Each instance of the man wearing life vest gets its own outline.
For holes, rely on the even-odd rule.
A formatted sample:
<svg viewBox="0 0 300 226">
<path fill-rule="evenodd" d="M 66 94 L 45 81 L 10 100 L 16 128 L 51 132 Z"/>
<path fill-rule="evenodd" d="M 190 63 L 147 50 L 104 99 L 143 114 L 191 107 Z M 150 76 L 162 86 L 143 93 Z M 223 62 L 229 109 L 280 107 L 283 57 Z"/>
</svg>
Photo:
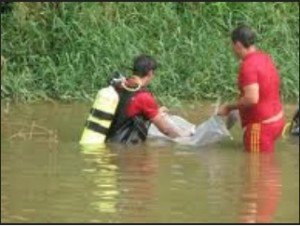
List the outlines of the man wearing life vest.
<svg viewBox="0 0 300 226">
<path fill-rule="evenodd" d="M 244 131 L 244 145 L 246 150 L 252 152 L 264 152 L 273 151 L 275 141 L 280 136 L 284 126 L 283 109 L 280 97 L 280 77 L 272 59 L 269 55 L 257 49 L 254 44 L 255 38 L 255 34 L 248 26 L 238 26 L 232 33 L 232 42 L 234 52 L 241 61 L 238 78 L 238 87 L 240 91 L 240 97 L 237 103 L 233 104 L 226 104 L 221 106 L 218 115 L 227 115 L 232 110 L 238 109 L 241 117 L 242 126 Z"/>
<path fill-rule="evenodd" d="M 146 88 L 150 83 L 154 77 L 154 73 L 158 63 L 150 56 L 146 55 L 140 55 L 134 59 L 132 71 L 134 75 L 121 84 L 121 86 L 116 88 L 119 95 L 119 102 L 114 119 L 107 135 L 106 141 L 126 143 L 138 143 L 146 139 L 150 123 L 154 123 L 157 128 L 163 133 L 173 138 L 180 136 L 182 131 L 179 131 L 170 124 L 164 116 L 166 111 L 166 107 L 159 107 L 152 93 Z"/>
</svg>

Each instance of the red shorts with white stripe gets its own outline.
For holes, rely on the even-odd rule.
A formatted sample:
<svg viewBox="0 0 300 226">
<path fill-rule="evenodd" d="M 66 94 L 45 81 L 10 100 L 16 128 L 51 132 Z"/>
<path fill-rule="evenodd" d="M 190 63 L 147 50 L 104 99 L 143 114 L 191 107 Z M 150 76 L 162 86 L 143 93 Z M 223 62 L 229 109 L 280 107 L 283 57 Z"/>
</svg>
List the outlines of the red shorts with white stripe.
<svg viewBox="0 0 300 226">
<path fill-rule="evenodd" d="M 285 124 L 283 119 L 282 119 L 275 122 L 267 124 L 259 123 L 248 124 L 245 129 L 244 136 L 244 146 L 246 150 L 246 151 L 253 152 L 270 152 L 274 150 L 274 146 L 275 142 L 280 136 L 284 127 L 284 123 Z"/>
</svg>

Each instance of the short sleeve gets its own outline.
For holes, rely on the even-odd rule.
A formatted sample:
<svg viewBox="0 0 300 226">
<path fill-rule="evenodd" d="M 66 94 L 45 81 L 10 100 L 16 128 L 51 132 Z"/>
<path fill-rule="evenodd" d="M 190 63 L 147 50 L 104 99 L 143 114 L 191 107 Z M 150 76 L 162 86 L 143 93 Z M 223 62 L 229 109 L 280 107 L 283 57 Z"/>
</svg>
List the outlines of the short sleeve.
<svg viewBox="0 0 300 226">
<path fill-rule="evenodd" d="M 147 118 L 150 119 L 154 118 L 158 113 L 159 111 L 159 106 L 156 101 L 152 94 L 148 92 L 142 92 L 136 97 L 138 102 L 141 104 L 139 104 L 141 113 Z"/>
<path fill-rule="evenodd" d="M 255 65 L 244 64 L 241 69 L 240 78 L 240 83 L 241 87 L 243 87 L 251 84 L 259 82 L 258 81 L 258 72 Z"/>
</svg>

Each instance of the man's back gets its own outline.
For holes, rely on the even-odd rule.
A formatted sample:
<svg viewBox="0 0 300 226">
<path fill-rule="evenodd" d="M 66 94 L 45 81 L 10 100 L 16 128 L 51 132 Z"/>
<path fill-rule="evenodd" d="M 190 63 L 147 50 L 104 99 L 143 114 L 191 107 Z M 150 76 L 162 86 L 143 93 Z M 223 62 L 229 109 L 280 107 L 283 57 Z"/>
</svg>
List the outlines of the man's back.
<svg viewBox="0 0 300 226">
<path fill-rule="evenodd" d="M 278 113 L 282 110 L 282 105 L 280 99 L 280 94 L 279 90 L 280 86 L 280 79 L 276 68 L 270 56 L 260 51 L 256 51 L 247 55 L 244 59 L 241 65 L 239 76 L 239 87 L 243 96 L 242 89 L 246 86 L 255 83 L 257 83 L 259 87 L 259 100 L 257 104 L 251 107 L 241 109 L 242 122 L 243 126 L 247 125 L 249 123 L 260 122 Z"/>
</svg>

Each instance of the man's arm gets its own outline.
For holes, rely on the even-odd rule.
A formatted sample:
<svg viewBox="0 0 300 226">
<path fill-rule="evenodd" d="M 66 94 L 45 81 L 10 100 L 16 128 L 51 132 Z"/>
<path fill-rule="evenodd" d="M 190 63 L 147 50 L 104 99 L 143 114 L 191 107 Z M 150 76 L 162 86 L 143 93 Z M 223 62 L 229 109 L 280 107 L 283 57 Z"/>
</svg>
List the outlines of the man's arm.
<svg viewBox="0 0 300 226">
<path fill-rule="evenodd" d="M 180 131 L 178 131 L 178 128 L 173 126 L 167 119 L 165 116 L 165 113 L 159 112 L 155 117 L 151 119 L 151 121 L 160 131 L 161 132 L 168 136 L 172 138 L 180 137 Z"/>
<path fill-rule="evenodd" d="M 255 83 L 248 85 L 243 88 L 244 94 L 237 103 L 224 105 L 220 107 L 219 112 L 218 110 L 218 115 L 220 115 L 224 116 L 228 115 L 230 111 L 238 109 L 240 107 L 249 107 L 253 105 L 258 103 L 259 99 L 259 87 L 258 83 Z"/>
<path fill-rule="evenodd" d="M 184 134 L 182 130 L 179 128 L 173 125 L 168 119 L 167 114 L 168 110 L 165 106 L 159 107 L 159 106 L 153 96 L 149 93 L 143 93 L 139 95 L 135 98 L 136 103 L 139 103 L 138 106 L 140 109 L 140 113 L 145 116 L 144 117 L 149 119 L 159 130 L 161 132 L 167 136 L 173 138 L 181 136 L 181 134 Z"/>
</svg>

